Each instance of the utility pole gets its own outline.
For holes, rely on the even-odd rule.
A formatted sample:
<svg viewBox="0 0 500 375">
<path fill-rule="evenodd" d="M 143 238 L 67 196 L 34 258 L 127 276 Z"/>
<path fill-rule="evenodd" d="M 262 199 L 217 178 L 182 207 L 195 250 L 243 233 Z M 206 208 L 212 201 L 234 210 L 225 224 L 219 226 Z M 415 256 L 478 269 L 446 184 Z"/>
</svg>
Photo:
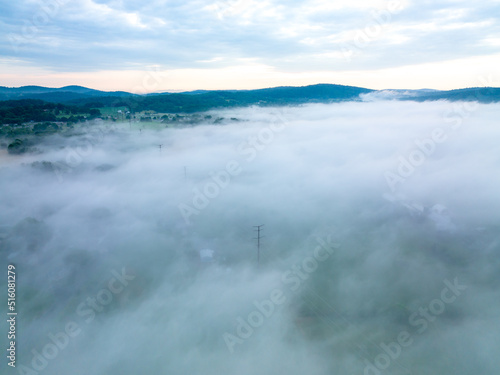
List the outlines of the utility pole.
<svg viewBox="0 0 500 375">
<path fill-rule="evenodd" d="M 258 226 L 254 226 L 254 231 L 257 231 L 257 237 L 255 238 L 253 238 L 257 240 L 257 249 L 258 263 L 260 266 L 260 240 L 265 236 L 261 236 L 261 228 L 265 225 L 256 225 Z"/>
</svg>

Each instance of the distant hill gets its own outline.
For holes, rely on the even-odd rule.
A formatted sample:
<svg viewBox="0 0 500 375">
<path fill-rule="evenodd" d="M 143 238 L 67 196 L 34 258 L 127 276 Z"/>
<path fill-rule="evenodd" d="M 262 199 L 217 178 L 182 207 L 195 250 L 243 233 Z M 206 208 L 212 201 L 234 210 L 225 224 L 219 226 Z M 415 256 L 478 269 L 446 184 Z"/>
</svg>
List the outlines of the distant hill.
<svg viewBox="0 0 500 375">
<path fill-rule="evenodd" d="M 427 101 L 445 100 L 452 101 L 476 101 L 482 103 L 487 103 L 500 102 L 500 88 L 484 87 L 478 88 L 469 88 L 444 91 L 424 91 L 414 97 L 401 99 L 404 100 L 410 100 L 422 102 Z"/>
<path fill-rule="evenodd" d="M 52 88 L 37 86 L 25 86 L 14 88 L 0 86 L 0 100 L 36 99 L 42 100 L 50 102 L 62 103 L 76 100 L 100 97 L 118 97 L 133 96 L 133 94 L 121 91 L 109 92 L 91 89 L 85 87 L 73 85 L 59 88 Z"/>
<path fill-rule="evenodd" d="M 356 100 L 360 100 L 360 94 L 369 93 L 373 90 L 358 87 L 326 84 L 320 84 L 311 86 L 297 87 L 281 87 L 253 90 L 207 91 L 199 91 L 183 93 L 174 93 L 152 94 L 141 96 L 115 98 L 117 97 L 100 97 L 98 101 L 108 106 L 128 106 L 132 111 L 153 110 L 158 112 L 181 113 L 189 113 L 205 111 L 216 108 L 243 107 L 253 105 L 269 106 L 292 105 L 317 102 L 323 103 Z M 80 104 L 84 104 L 92 99 L 80 100 Z M 73 100 L 71 104 L 78 104 Z"/>
<path fill-rule="evenodd" d="M 298 105 L 308 103 L 326 103 L 346 101 L 373 100 L 387 99 L 394 100 L 429 101 L 441 100 L 456 101 L 461 100 L 485 103 L 500 102 L 500 88 L 469 88 L 456 90 L 442 91 L 429 89 L 415 90 L 373 90 L 359 87 L 329 84 L 318 84 L 309 86 L 295 87 L 286 86 L 253 90 L 201 90 L 179 93 L 162 93 L 142 95 L 137 95 L 121 91 L 111 92 L 101 91 L 79 86 L 67 86 L 59 88 L 51 88 L 36 86 L 27 86 L 16 88 L 0 87 L 0 100 L 35 99 L 53 103 L 60 103 L 72 106 L 85 106 L 94 108 L 111 107 L 127 107 L 133 112 L 148 110 L 171 113 L 189 113 L 200 112 L 218 108 L 241 107 L 254 105 L 271 106 Z"/>
</svg>

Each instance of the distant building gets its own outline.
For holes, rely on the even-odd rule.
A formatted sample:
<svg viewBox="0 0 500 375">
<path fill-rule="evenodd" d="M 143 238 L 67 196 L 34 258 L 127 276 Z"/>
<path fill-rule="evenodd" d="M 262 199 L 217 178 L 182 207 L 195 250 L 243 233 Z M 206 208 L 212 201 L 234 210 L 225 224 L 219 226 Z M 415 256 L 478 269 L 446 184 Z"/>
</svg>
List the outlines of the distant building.
<svg viewBox="0 0 500 375">
<path fill-rule="evenodd" d="M 210 263 L 214 262 L 214 251 L 210 249 L 204 249 L 199 251 L 200 261 L 203 263 Z"/>
</svg>

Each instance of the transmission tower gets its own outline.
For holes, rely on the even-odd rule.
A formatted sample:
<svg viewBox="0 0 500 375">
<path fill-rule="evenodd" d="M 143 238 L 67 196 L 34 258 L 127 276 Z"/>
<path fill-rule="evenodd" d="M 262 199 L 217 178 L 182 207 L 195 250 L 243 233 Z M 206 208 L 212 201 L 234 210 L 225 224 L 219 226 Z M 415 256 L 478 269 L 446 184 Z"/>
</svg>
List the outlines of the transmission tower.
<svg viewBox="0 0 500 375">
<path fill-rule="evenodd" d="M 255 229 L 253 230 L 257 232 L 257 237 L 253 238 L 257 240 L 257 253 L 258 263 L 260 266 L 260 247 L 261 239 L 265 237 L 260 235 L 262 230 L 261 228 L 265 225 L 258 225 L 253 227 L 257 229 Z"/>
</svg>

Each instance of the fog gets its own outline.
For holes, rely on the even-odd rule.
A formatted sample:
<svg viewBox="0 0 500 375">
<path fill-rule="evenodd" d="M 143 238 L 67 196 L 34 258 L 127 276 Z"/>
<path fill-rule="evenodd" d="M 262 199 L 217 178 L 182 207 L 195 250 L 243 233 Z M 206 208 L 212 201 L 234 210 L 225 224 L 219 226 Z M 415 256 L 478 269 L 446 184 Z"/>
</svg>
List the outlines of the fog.
<svg viewBox="0 0 500 375">
<path fill-rule="evenodd" d="M 39 138 L 29 155 L 0 155 L 0 246 L 3 271 L 12 263 L 17 269 L 17 370 L 18 374 L 126 374 L 243 374 L 454 374 L 494 374 L 500 370 L 500 314 L 500 154 L 498 150 L 500 105 L 440 102 L 422 103 L 371 99 L 365 102 L 305 105 L 300 107 L 231 109 L 207 113 L 226 119 L 219 123 L 165 129 L 162 125 L 95 122 L 81 126 L 72 133 Z M 259 254 L 254 226 L 262 225 Z M 2 277 L 2 295 L 6 301 L 6 277 Z"/>
</svg>

